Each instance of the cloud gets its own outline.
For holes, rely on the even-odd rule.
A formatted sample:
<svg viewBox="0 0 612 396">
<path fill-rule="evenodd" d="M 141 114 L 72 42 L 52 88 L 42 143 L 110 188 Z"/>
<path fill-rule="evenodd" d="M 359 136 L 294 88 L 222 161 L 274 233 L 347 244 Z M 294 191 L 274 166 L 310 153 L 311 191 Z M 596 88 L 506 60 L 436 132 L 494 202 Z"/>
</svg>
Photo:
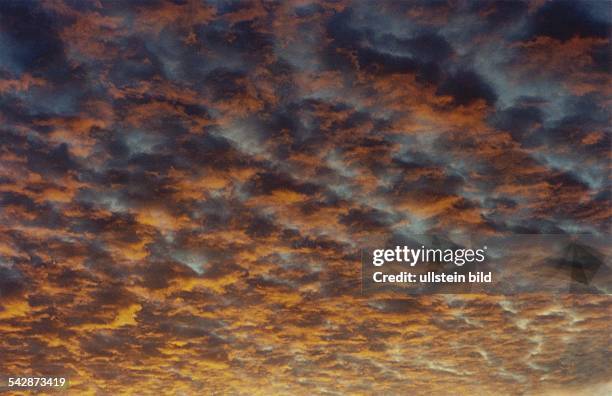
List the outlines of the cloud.
<svg viewBox="0 0 612 396">
<path fill-rule="evenodd" d="M 72 393 L 194 393 L 247 394 L 255 389 L 267 394 L 448 393 L 449 384 L 460 394 L 544 394 L 562 389 L 597 392 L 608 380 L 609 298 L 603 295 L 513 296 L 460 295 L 400 296 L 390 293 L 368 299 L 360 294 L 359 247 L 385 245 L 414 234 L 494 235 L 518 233 L 605 233 L 610 227 L 609 150 L 609 6 L 598 2 L 343 2 L 285 3 L 172 1 L 92 3 L 61 1 L 35 3 L 26 1 L 0 4 L 0 349 L 2 373 L 69 375 Z"/>
<path fill-rule="evenodd" d="M 543 36 L 553 38 L 562 41 L 566 41 L 576 36 L 583 37 L 593 37 L 608 38 L 610 31 L 609 23 L 604 22 L 610 20 L 602 15 L 600 20 L 592 17 L 587 10 L 587 4 L 592 6 L 593 2 L 585 2 L 579 3 L 567 1 L 554 1 L 546 4 L 536 11 L 531 20 L 531 33 L 536 36 Z M 609 16 L 609 9 L 607 13 Z"/>
</svg>

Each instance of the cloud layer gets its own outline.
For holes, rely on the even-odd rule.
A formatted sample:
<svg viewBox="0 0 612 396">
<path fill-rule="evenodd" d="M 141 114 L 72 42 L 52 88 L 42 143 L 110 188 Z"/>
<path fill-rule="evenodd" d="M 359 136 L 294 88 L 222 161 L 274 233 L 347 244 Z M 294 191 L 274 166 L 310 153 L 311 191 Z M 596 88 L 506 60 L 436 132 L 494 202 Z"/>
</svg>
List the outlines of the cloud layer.
<svg viewBox="0 0 612 396">
<path fill-rule="evenodd" d="M 164 1 L 86 2 L 64 1 L 0 3 L 0 357 L 0 372 L 18 374 L 70 376 L 73 394 L 195 394 L 449 394 L 542 394 L 561 390 L 589 394 L 604 390 L 610 379 L 610 298 L 606 296 L 481 296 L 361 297 L 358 249 L 412 234 L 606 233 L 610 228 L 610 9 L 605 2 L 216 2 Z"/>
</svg>

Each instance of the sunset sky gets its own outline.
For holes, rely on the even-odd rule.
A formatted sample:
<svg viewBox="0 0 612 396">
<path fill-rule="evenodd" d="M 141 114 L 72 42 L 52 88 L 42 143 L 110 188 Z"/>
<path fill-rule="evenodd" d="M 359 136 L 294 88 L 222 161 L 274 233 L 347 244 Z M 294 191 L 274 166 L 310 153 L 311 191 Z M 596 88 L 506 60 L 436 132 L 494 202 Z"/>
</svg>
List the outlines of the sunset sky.
<svg viewBox="0 0 612 396">
<path fill-rule="evenodd" d="M 359 249 L 414 234 L 445 235 L 582 234 L 608 235 L 611 225 L 610 152 L 611 2 L 427 1 L 144 1 L 0 1 L 0 376 L 62 376 L 70 379 L 69 395 L 193 395 L 603 395 L 612 393 L 612 299 L 609 295 L 523 294 L 510 296 L 477 294 L 409 296 L 386 293 L 362 295 Z"/>
</svg>

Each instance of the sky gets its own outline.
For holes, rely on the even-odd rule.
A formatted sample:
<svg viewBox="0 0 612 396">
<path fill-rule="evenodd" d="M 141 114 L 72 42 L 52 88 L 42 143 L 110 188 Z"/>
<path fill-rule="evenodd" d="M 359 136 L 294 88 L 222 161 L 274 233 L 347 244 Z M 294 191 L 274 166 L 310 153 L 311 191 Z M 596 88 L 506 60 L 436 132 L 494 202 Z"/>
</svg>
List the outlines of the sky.
<svg viewBox="0 0 612 396">
<path fill-rule="evenodd" d="M 443 294 L 421 296 L 361 295 L 359 249 L 410 235 L 608 234 L 611 226 L 610 139 L 610 2 L 521 1 L 289 1 L 283 2 L 101 1 L 0 1 L 0 372 L 10 375 L 56 375 L 70 378 L 69 394 L 143 394 L 448 395 L 595 395 L 612 393 L 610 295 L 534 294 L 525 295 Z"/>
</svg>

